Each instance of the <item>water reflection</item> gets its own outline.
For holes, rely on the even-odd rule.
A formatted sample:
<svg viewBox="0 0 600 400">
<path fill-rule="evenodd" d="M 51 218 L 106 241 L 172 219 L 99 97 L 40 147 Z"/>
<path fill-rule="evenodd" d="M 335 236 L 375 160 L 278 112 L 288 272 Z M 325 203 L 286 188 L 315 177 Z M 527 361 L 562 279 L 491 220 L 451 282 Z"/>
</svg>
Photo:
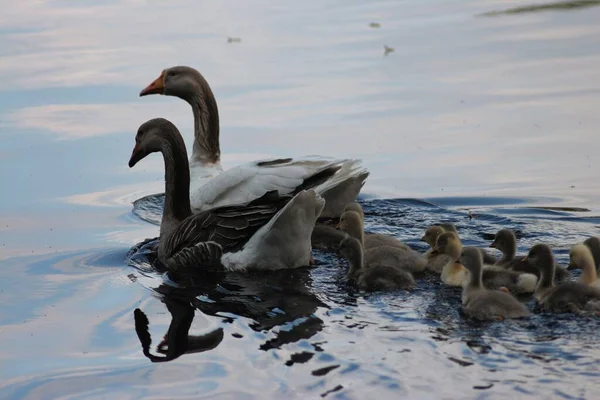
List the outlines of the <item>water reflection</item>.
<svg viewBox="0 0 600 400">
<path fill-rule="evenodd" d="M 155 294 L 165 305 L 171 316 L 171 322 L 163 344 L 158 344 L 158 352 L 167 345 L 166 357 L 160 358 L 149 354 L 150 337 L 147 331 L 147 317 L 140 309 L 134 312 L 136 329 L 146 356 L 155 362 L 172 360 L 185 353 L 204 351 L 215 348 L 222 339 L 222 328 L 202 336 L 188 336 L 196 309 L 204 314 L 219 318 L 224 323 L 231 323 L 233 318 L 243 317 L 250 319 L 248 326 L 256 332 L 271 332 L 275 335 L 259 345 L 259 349 L 266 351 L 279 348 L 287 344 L 310 338 L 323 329 L 323 321 L 314 314 L 318 308 L 328 308 L 312 291 L 312 282 L 310 268 L 301 268 L 290 271 L 278 271 L 243 273 L 230 272 L 224 273 L 191 273 L 185 276 L 179 274 L 177 284 L 169 280 L 151 288 Z M 155 254 L 156 238 L 139 244 L 133 248 L 129 263 L 146 274 L 160 267 Z"/>
</svg>

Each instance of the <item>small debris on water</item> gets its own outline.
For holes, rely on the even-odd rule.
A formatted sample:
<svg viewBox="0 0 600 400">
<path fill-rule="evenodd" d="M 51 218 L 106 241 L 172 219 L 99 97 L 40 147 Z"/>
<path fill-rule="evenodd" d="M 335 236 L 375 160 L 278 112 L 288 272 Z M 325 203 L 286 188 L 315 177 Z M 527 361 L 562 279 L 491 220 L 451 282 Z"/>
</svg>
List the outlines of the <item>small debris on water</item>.
<svg viewBox="0 0 600 400">
<path fill-rule="evenodd" d="M 371 22 L 370 24 L 369 22 L 369 27 L 374 28 L 380 28 L 381 26 L 381 24 L 377 22 Z"/>
<path fill-rule="evenodd" d="M 384 45 L 384 55 L 386 56 L 390 53 L 394 52 L 396 50 L 392 47 L 390 47 L 386 45 Z"/>
<path fill-rule="evenodd" d="M 227 39 L 227 43 L 237 43 L 241 42 L 241 38 L 237 37 L 228 37 Z"/>
</svg>

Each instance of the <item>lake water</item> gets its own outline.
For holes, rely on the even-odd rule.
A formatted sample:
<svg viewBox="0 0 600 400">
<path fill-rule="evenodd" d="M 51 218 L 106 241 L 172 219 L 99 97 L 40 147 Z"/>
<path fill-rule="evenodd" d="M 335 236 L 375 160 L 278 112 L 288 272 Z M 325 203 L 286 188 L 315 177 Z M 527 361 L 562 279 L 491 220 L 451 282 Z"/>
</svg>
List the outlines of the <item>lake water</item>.
<svg viewBox="0 0 600 400">
<path fill-rule="evenodd" d="M 522 9 L 518 12 L 485 14 L 544 2 L 538 1 L 408 1 L 308 0 L 302 2 L 258 1 L 40 1 L 5 2 L 0 18 L 0 141 L 0 278 L 0 399 L 132 398 L 392 398 L 598 398 L 600 319 L 538 313 L 528 320 L 476 325 L 460 316 L 460 290 L 440 286 L 437 280 L 422 280 L 414 293 L 359 294 L 343 280 L 347 264 L 332 254 L 316 252 L 317 268 L 280 275 L 228 275 L 188 290 L 175 289 L 140 256 L 130 260 L 126 256 L 133 244 L 158 234 L 158 228 L 132 213 L 132 201 L 163 190 L 163 164 L 159 156 L 150 157 L 131 170 L 126 166 L 139 124 L 158 115 L 174 121 L 191 147 L 192 116 L 188 105 L 177 99 L 158 96 L 139 98 L 138 93 L 166 67 L 183 64 L 197 67 L 210 82 L 219 104 L 224 168 L 261 157 L 315 155 L 361 158 L 372 173 L 362 193 L 368 230 L 391 233 L 424 250 L 418 239 L 427 225 L 442 221 L 456 222 L 465 244 L 487 246 L 494 231 L 507 226 L 520 232 L 519 251 L 524 252 L 535 242 L 548 242 L 564 265 L 571 244 L 600 233 L 600 195 L 598 162 L 600 114 L 600 7 Z M 206 348 L 165 363 L 153 364 L 143 355 L 133 319 L 137 307 L 148 317 L 153 353 L 172 321 L 192 321 L 190 335 L 218 332 L 197 342 Z M 547 210 L 539 206 L 581 207 L 588 211 Z M 242 42 L 227 43 L 227 37 L 240 37 Z M 384 44 L 395 50 L 384 56 Z"/>
</svg>

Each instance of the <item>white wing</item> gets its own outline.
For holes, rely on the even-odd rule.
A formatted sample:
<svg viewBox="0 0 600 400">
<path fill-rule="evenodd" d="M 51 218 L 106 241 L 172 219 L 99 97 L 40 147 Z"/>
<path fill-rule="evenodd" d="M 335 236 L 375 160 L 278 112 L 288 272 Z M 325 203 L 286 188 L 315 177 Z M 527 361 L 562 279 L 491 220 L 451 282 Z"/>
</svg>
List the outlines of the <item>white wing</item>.
<svg viewBox="0 0 600 400">
<path fill-rule="evenodd" d="M 354 200 L 368 174 L 366 170 L 357 168 L 361 161 L 328 158 L 314 156 L 295 159 L 273 159 L 257 161 L 237 166 L 227 170 L 207 180 L 203 179 L 192 179 L 190 190 L 191 205 L 195 213 L 217 207 L 247 203 L 261 196 L 269 190 L 278 190 L 280 194 L 286 194 L 294 192 L 305 180 L 325 169 L 334 166 L 341 166 L 340 170 L 326 182 L 318 186 L 317 192 L 323 193 L 326 200 L 335 198 L 343 199 L 344 204 Z M 349 180 L 353 182 L 360 179 L 360 184 L 348 185 Z"/>
</svg>

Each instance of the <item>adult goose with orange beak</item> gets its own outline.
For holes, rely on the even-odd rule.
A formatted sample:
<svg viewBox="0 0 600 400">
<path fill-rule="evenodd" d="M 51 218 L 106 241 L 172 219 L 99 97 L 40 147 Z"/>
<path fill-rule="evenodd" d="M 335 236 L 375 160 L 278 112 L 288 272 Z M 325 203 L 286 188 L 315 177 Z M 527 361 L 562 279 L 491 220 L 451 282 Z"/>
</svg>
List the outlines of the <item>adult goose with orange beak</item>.
<svg viewBox="0 0 600 400">
<path fill-rule="evenodd" d="M 140 96 L 144 96 L 156 94 L 179 97 L 191 105 L 194 118 L 194 140 L 192 153 L 189 161 L 191 182 L 190 189 L 191 210 L 196 213 L 217 207 L 244 204 L 257 199 L 267 192 L 276 190 L 282 195 L 294 193 L 307 179 L 323 171 L 335 168 L 337 172 L 314 188 L 327 201 L 321 217 L 326 218 L 339 218 L 347 204 L 355 200 L 370 173 L 361 166 L 360 160 L 350 159 L 334 159 L 322 157 L 284 158 L 256 161 L 236 166 L 223 172 L 220 162 L 221 149 L 219 140 L 220 130 L 217 102 L 207 81 L 197 70 L 186 66 L 177 66 L 163 70 L 159 77 L 140 92 Z"/>
<path fill-rule="evenodd" d="M 136 135 L 134 148 L 129 163 L 130 168 L 153 152 L 162 152 L 165 166 L 165 199 L 158 248 L 158 258 L 168 270 L 177 273 L 196 268 L 241 271 L 252 269 L 270 270 L 308 266 L 311 258 L 311 233 L 324 207 L 324 200 L 308 184 L 287 195 L 280 195 L 275 191 L 270 191 L 247 204 L 214 208 L 193 215 L 189 197 L 190 173 L 185 144 L 177 128 L 165 118 L 155 118 L 141 125 Z M 307 179 L 311 184 L 315 184 L 335 173 L 335 169 L 330 169 L 314 179 Z"/>
</svg>

